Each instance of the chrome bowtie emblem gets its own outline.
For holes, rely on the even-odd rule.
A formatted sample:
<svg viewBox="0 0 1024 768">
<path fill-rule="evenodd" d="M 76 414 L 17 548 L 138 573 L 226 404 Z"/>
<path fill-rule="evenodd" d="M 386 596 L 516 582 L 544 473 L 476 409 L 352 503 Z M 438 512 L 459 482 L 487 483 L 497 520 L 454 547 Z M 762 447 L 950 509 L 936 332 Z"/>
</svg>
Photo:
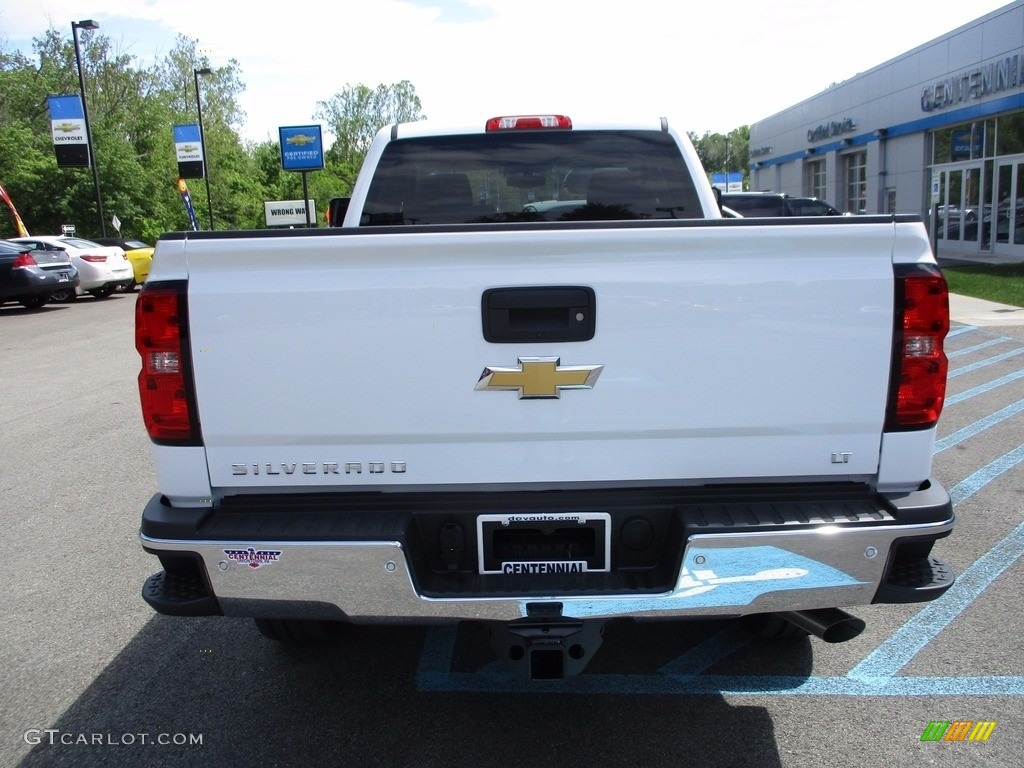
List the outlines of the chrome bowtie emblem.
<svg viewBox="0 0 1024 768">
<path fill-rule="evenodd" d="M 592 389 L 603 368 L 603 365 L 575 366 L 561 366 L 559 358 L 519 358 L 519 368 L 488 367 L 484 369 L 476 385 L 475 390 L 488 390 L 517 391 L 519 399 L 542 399 L 559 398 L 563 389 Z"/>
</svg>

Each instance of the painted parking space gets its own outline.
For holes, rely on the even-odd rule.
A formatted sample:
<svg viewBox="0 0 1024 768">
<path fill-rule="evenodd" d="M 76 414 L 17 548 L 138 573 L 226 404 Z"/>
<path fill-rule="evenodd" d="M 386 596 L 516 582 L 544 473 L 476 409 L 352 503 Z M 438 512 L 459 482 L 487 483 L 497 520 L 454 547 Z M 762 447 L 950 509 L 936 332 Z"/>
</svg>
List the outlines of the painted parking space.
<svg viewBox="0 0 1024 768">
<path fill-rule="evenodd" d="M 456 628 L 434 628 L 427 632 L 416 676 L 418 689 L 432 692 L 615 693 L 675 695 L 742 694 L 748 696 L 1024 696 L 1024 678 L 1019 667 L 1005 675 L 963 676 L 908 674 L 904 670 L 1006 572 L 1019 564 L 1024 553 L 1024 515 L 1020 508 L 1011 511 L 1015 526 L 1002 532 L 997 542 L 959 573 L 954 586 L 939 599 L 926 604 L 842 675 L 724 675 L 708 673 L 714 666 L 751 645 L 751 634 L 734 621 L 650 674 L 583 673 L 546 687 L 519 677 L 499 659 L 472 672 L 455 671 L 454 661 L 459 652 Z M 946 407 L 935 447 L 936 473 L 948 488 L 957 514 L 981 493 L 1005 483 L 1020 488 L 1024 443 L 1013 444 L 990 460 L 979 460 L 963 478 L 954 481 L 942 474 L 939 457 L 954 448 L 970 451 L 970 440 L 984 440 L 991 431 L 1020 422 L 1024 405 L 1024 341 L 973 326 L 961 325 L 951 329 L 947 343 L 950 371 Z M 984 412 L 971 421 L 944 434 L 943 423 L 962 421 L 955 409 L 969 405 Z M 973 383 L 957 391 L 960 380 Z"/>
</svg>

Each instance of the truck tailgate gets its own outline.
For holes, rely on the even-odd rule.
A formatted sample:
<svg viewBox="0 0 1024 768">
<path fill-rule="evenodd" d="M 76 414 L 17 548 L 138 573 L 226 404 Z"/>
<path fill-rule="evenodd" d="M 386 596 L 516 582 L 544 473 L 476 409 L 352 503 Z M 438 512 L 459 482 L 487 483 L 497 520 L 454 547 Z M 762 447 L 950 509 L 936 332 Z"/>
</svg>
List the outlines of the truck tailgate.
<svg viewBox="0 0 1024 768">
<path fill-rule="evenodd" d="M 286 253 L 276 238 L 186 239 L 189 319 L 199 416 L 212 486 L 222 493 L 292 488 L 409 487 L 415 486 L 619 484 L 751 479 L 863 478 L 877 473 L 888 386 L 892 323 L 894 223 L 854 221 L 823 226 L 710 222 L 687 226 L 508 229 L 394 230 L 293 238 L 294 252 Z M 482 333 L 482 296 L 487 289 L 571 286 L 594 290 L 594 337 L 584 341 L 488 342 Z M 521 398 L 515 389 L 477 389 L 485 369 L 510 368 L 513 384 L 519 369 L 536 358 L 550 371 L 581 366 L 590 373 L 589 388 L 558 389 L 546 378 L 540 385 L 550 397 Z"/>
</svg>

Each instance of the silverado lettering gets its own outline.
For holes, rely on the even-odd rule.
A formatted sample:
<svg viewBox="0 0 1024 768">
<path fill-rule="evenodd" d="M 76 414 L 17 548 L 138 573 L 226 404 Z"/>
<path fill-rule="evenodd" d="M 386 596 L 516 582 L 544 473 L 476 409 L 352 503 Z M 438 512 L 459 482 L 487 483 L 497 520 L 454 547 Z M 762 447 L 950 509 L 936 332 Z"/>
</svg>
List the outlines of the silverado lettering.
<svg viewBox="0 0 1024 768">
<path fill-rule="evenodd" d="M 932 551 L 954 528 L 951 496 L 930 474 L 935 434 L 945 398 L 948 291 L 919 216 L 726 218 L 689 139 L 665 119 L 590 123 L 560 115 L 495 116 L 457 131 L 425 122 L 384 127 L 371 144 L 350 198 L 331 201 L 331 226 L 293 232 L 170 232 L 158 239 L 152 272 L 136 301 L 136 345 L 141 357 L 140 397 L 159 484 L 142 514 L 140 542 L 161 564 L 142 592 L 154 610 L 168 615 L 250 617 L 265 636 L 286 642 L 332 635 L 339 623 L 485 621 L 498 654 L 532 680 L 579 674 L 597 651 L 604 621 L 654 616 L 683 619 L 736 618 L 832 641 L 849 640 L 865 627 L 846 607 L 933 600 L 952 586 L 952 572 Z"/>
<path fill-rule="evenodd" d="M 259 475 L 278 475 L 282 474 L 291 475 L 298 473 L 309 475 L 323 474 L 327 475 L 350 474 L 362 474 L 364 462 L 326 462 L 281 462 L 276 464 L 272 462 L 236 463 L 231 463 L 231 472 L 232 476 Z M 372 461 L 365 464 L 370 473 L 381 474 L 386 471 L 399 474 L 407 472 L 407 463 L 403 461 Z"/>
</svg>

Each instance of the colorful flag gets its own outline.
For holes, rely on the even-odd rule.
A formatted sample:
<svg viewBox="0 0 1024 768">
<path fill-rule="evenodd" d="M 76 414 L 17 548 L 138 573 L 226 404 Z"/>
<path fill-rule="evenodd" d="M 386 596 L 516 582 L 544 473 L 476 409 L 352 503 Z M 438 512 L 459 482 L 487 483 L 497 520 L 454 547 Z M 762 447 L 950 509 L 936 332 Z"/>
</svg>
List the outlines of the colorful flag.
<svg viewBox="0 0 1024 768">
<path fill-rule="evenodd" d="M 187 211 L 193 231 L 199 231 L 198 221 L 187 185 L 183 178 L 177 179 L 177 187 Z"/>
<path fill-rule="evenodd" d="M 14 220 L 15 227 L 19 237 L 29 237 L 29 233 L 23 222 L 6 190 L 0 184 L 0 197 L 10 210 Z"/>
</svg>

